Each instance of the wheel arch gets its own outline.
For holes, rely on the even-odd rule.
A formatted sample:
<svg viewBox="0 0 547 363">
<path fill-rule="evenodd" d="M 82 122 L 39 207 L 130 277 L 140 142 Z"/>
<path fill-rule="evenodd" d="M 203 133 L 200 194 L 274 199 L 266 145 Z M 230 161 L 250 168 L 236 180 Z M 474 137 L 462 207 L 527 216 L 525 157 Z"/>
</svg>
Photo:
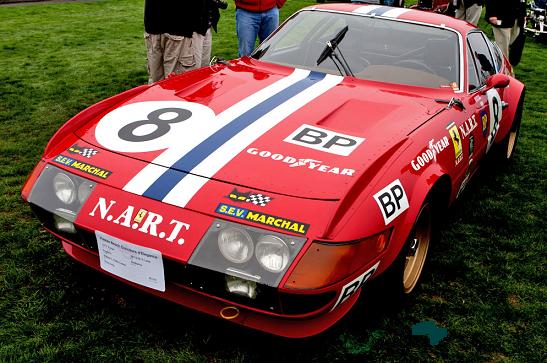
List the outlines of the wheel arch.
<svg viewBox="0 0 547 363">
<path fill-rule="evenodd" d="M 384 267 L 386 268 L 396 260 L 404 246 L 413 228 L 419 213 L 424 203 L 428 198 L 432 198 L 435 221 L 437 222 L 440 215 L 437 211 L 447 209 L 451 203 L 453 190 L 451 177 L 448 173 L 444 172 L 438 164 L 434 164 L 418 177 L 414 185 L 416 186 L 408 197 L 410 206 L 403 218 L 397 225 L 391 238 L 391 243 L 397 244 L 390 248 L 390 253 L 384 257 L 385 262 Z"/>
</svg>

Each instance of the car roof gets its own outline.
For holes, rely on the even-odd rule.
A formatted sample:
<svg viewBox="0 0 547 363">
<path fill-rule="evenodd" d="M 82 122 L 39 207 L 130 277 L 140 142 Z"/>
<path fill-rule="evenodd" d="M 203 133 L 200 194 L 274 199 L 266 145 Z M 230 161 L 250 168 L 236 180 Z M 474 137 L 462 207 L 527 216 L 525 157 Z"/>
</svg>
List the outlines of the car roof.
<svg viewBox="0 0 547 363">
<path fill-rule="evenodd" d="M 373 16 L 379 18 L 384 18 L 394 20 L 408 21 L 429 24 L 434 26 L 445 27 L 453 29 L 464 35 L 469 31 L 476 28 L 472 24 L 452 17 L 432 12 L 428 12 L 420 10 L 407 8 L 401 8 L 378 5 L 362 4 L 335 3 L 331 4 L 320 4 L 307 7 L 302 10 L 317 10 L 338 12 L 366 16 Z"/>
</svg>

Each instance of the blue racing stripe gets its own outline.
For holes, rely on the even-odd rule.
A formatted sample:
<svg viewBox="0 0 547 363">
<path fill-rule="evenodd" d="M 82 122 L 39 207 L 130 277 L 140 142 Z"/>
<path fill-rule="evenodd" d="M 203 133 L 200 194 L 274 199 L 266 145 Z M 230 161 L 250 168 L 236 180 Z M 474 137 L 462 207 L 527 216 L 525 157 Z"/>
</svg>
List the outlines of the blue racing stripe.
<svg viewBox="0 0 547 363">
<path fill-rule="evenodd" d="M 179 171 L 187 171 L 189 172 L 225 143 L 240 132 L 260 118 L 272 110 L 316 83 L 325 78 L 326 74 L 318 72 L 312 71 L 307 77 L 297 82 L 262 102 L 236 118 L 202 142 L 177 161 L 150 186 L 142 195 L 158 200 L 162 200 L 187 174 Z"/>
<path fill-rule="evenodd" d="M 384 6 L 377 8 L 371 11 L 370 11 L 369 15 L 381 16 L 388 11 L 393 9 L 392 7 Z"/>
</svg>

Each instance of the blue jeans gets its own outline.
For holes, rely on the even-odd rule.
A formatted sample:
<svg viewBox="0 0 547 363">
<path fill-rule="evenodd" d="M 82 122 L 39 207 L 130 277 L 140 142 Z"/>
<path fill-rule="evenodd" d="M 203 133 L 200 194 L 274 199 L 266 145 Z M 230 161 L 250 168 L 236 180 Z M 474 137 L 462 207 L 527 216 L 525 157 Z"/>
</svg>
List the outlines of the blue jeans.
<svg viewBox="0 0 547 363">
<path fill-rule="evenodd" d="M 257 36 L 259 37 L 260 42 L 262 42 L 276 29 L 279 24 L 279 11 L 277 7 L 271 9 L 264 12 L 252 12 L 241 9 L 236 9 L 236 28 L 239 46 L 238 49 L 240 57 L 250 55 L 254 49 Z"/>
</svg>

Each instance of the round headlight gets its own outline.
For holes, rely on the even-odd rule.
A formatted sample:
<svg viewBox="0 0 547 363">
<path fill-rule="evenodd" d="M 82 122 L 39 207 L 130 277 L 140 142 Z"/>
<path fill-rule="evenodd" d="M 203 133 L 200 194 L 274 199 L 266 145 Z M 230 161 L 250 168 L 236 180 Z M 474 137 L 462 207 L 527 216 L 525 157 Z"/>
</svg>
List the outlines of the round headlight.
<svg viewBox="0 0 547 363">
<path fill-rule="evenodd" d="M 91 193 L 92 189 L 92 185 L 89 183 L 84 182 L 82 183 L 81 183 L 78 189 L 78 198 L 79 202 L 83 205 L 88 198 Z"/>
<path fill-rule="evenodd" d="M 290 253 L 289 249 L 285 242 L 280 238 L 272 235 L 268 235 L 261 237 L 256 246 L 256 257 L 261 266 L 268 271 L 277 273 L 283 270 L 288 265 Z"/>
<path fill-rule="evenodd" d="M 241 229 L 231 227 L 220 231 L 218 238 L 218 242 L 219 248 L 223 256 L 228 260 L 234 263 L 243 263 L 248 261 L 252 257 L 254 248 L 252 240 L 248 233 Z"/>
<path fill-rule="evenodd" d="M 53 179 L 53 186 L 55 194 L 60 201 L 66 204 L 71 204 L 75 199 L 77 194 L 75 185 L 71 178 L 65 174 L 61 173 L 57 173 Z"/>
</svg>

